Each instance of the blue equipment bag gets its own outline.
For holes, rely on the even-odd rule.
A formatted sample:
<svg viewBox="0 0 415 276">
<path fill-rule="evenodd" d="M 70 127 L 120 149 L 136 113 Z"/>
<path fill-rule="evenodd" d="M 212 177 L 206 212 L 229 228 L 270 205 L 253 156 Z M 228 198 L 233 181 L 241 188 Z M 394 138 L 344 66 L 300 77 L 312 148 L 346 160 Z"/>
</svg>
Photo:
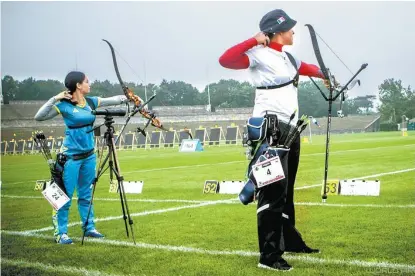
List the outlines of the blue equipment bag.
<svg viewBox="0 0 415 276">
<path fill-rule="evenodd" d="M 265 141 L 260 147 L 256 153 L 253 159 L 249 165 L 248 172 L 248 179 L 245 185 L 241 191 L 238 196 L 242 204 L 246 205 L 254 201 L 256 189 L 256 182 L 255 178 L 251 172 L 252 170 L 252 166 L 257 163 L 261 162 L 267 159 L 269 159 L 278 155 L 280 158 L 282 166 L 284 170 L 286 176 L 288 172 L 288 155 L 289 149 L 281 148 L 276 148 L 270 147 Z M 275 182 L 278 183 L 279 181 Z"/>
<path fill-rule="evenodd" d="M 266 138 L 268 127 L 268 120 L 263 117 L 252 117 L 248 119 L 247 124 L 248 136 L 248 140 L 252 142 L 256 142 L 264 140 Z"/>
</svg>

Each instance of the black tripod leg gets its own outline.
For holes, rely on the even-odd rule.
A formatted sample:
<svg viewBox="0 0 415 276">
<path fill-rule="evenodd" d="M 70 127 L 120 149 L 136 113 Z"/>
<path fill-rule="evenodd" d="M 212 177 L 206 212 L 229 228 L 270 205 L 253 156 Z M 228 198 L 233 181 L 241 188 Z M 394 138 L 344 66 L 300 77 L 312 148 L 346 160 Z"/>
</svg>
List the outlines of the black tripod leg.
<svg viewBox="0 0 415 276">
<path fill-rule="evenodd" d="M 110 176 L 110 185 L 114 184 L 113 183 L 113 178 L 114 180 L 112 167 L 109 167 L 112 169 L 109 170 Z M 110 160 L 109 164 L 113 165 L 112 164 L 112 159 L 110 156 Z"/>
<path fill-rule="evenodd" d="M 120 168 L 118 162 L 117 154 L 115 150 L 113 151 L 114 162 L 115 172 L 117 176 L 120 196 L 122 207 L 125 223 L 127 228 L 125 212 L 126 211 L 128 218 L 129 226 L 130 224 L 131 235 L 133 239 L 134 244 L 136 244 L 135 239 L 133 227 L 133 221 L 130 215 L 127 200 L 125 193 L 123 182 L 123 178 L 121 175 Z M 114 140 L 112 140 L 113 145 L 115 149 Z M 128 229 L 127 231 L 127 237 L 128 235 Z"/>
<path fill-rule="evenodd" d="M 115 147 L 113 139 L 112 139 L 110 147 L 111 148 L 110 155 L 109 160 L 110 158 L 109 164 L 110 170 L 110 174 L 114 173 L 116 177 L 118 184 L 118 189 L 117 189 L 120 196 L 120 200 L 122 209 L 123 219 L 125 223 L 126 233 L 127 237 L 129 237 L 129 234 L 127 222 L 127 218 L 124 205 L 124 201 L 123 196 L 120 189 L 120 182 L 122 182 L 122 177 L 120 177 L 120 176 L 117 169 L 118 168 L 118 164 L 115 164 L 115 167 L 114 164 L 114 160 L 116 160 L 115 149 Z"/>
</svg>

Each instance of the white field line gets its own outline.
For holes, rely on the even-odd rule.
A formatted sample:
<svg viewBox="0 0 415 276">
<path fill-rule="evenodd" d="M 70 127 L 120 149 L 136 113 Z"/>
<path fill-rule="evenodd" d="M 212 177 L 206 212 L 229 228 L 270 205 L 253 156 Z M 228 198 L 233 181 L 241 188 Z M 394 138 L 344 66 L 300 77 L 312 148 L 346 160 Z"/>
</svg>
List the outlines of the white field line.
<svg viewBox="0 0 415 276">
<path fill-rule="evenodd" d="M 244 163 L 248 163 L 247 160 L 242 160 L 238 161 L 234 161 L 215 163 L 208 164 L 188 165 L 179 166 L 171 167 L 158 168 L 139 170 L 129 171 L 124 173 L 124 174 L 128 174 L 142 172 L 149 172 L 166 170 L 175 169 L 183 169 L 195 167 L 202 167 L 209 166 L 224 165 L 231 164 Z M 397 147 L 403 147 L 401 146 L 388 146 L 386 147 L 367 148 L 359 149 L 346 150 L 338 151 L 331 151 L 330 154 L 346 153 L 347 152 L 366 151 L 368 150 L 379 149 Z M 306 154 L 300 155 L 303 156 L 310 156 L 321 155 L 325 155 L 325 151 L 321 153 L 316 153 Z M 415 146 L 415 145 L 405 145 L 408 146 Z M 107 173 L 103 174 L 106 175 L 110 175 Z"/>
<path fill-rule="evenodd" d="M 204 203 L 215 202 L 218 200 L 194 200 L 172 199 L 141 199 L 133 198 L 131 199 L 127 199 L 127 202 L 136 202 L 157 203 Z M 42 196 L 29 196 L 7 195 L 3 195 L 0 197 L 5 198 L 26 199 L 46 199 Z M 94 198 L 94 201 L 112 201 L 119 202 L 121 198 Z M 72 200 L 77 200 L 78 198 L 73 196 Z"/>
<path fill-rule="evenodd" d="M 413 205 L 409 204 L 407 205 L 387 204 L 341 204 L 331 203 L 311 202 L 295 202 L 295 205 L 312 206 L 318 206 L 337 207 L 360 207 L 379 208 L 415 208 L 415 204 Z"/>
<path fill-rule="evenodd" d="M 218 202 L 216 201 L 191 200 L 171 199 L 160 199 L 162 200 L 154 199 L 128 199 L 128 202 L 165 202 L 188 203 L 199 203 Z M 386 172 L 378 174 L 371 175 L 358 177 L 354 178 L 349 179 L 363 179 L 377 177 L 381 176 L 397 174 L 413 171 L 415 171 L 415 168 L 408 168 L 410 169 L 397 170 L 399 171 Z M 3 195 L 0 197 L 9 198 L 34 199 L 44 199 L 40 196 L 28 196 L 8 195 Z M 297 187 L 293 188 L 296 190 L 308 189 L 322 186 L 322 184 L 312 184 L 314 185 L 309 185 Z M 94 198 L 94 200 L 101 201 L 117 201 L 120 199 L 112 198 Z M 73 199 L 77 199 L 75 196 Z"/>
<path fill-rule="evenodd" d="M 214 163 L 199 164 L 191 165 L 186 165 L 170 167 L 169 167 L 156 168 L 148 169 L 137 170 L 129 171 L 122 174 L 129 174 L 141 172 L 150 172 L 167 170 L 184 169 L 188 168 L 201 167 L 211 166 L 224 165 L 235 164 L 240 163 L 247 162 L 247 160 L 242 160 L 238 161 L 233 161 Z M 109 175 L 109 173 L 105 173 L 104 175 Z"/>
<path fill-rule="evenodd" d="M 372 175 L 364 176 L 357 178 L 353 178 L 356 179 L 361 179 L 372 178 L 381 176 L 397 174 L 403 173 L 411 171 L 415 171 L 415 168 L 411 168 L 407 169 L 401 170 L 396 171 L 388 172 L 377 174 Z"/>
<path fill-rule="evenodd" d="M 197 167 L 214 166 L 219 165 L 223 165 L 241 163 L 248 161 L 246 160 L 242 160 L 238 161 L 232 161 L 216 163 L 194 164 L 196 165 L 186 165 L 170 167 L 163 167 L 159 168 L 145 169 L 131 171 L 123 172 L 122 175 L 134 173 L 150 172 L 168 170 L 183 169 Z M 35 180 L 31 180 L 27 181 L 23 181 L 6 183 L 2 183 L 2 185 L 10 185 L 26 183 L 31 183 L 37 181 Z M 109 173 L 105 173 L 102 175 L 109 175 Z"/>
<path fill-rule="evenodd" d="M 226 200 L 208 201 L 193 205 L 189 205 L 178 207 L 143 212 L 130 214 L 133 216 L 143 216 L 147 215 L 167 212 L 176 211 L 183 209 L 203 207 L 204 206 L 218 204 L 223 203 L 231 204 L 235 202 L 235 204 L 238 202 L 233 199 Z M 306 203 L 300 203 L 297 205 L 318 206 L 345 207 L 368 207 L 391 208 L 413 208 L 413 205 L 374 205 L 370 206 L 370 204 L 355 204 L 325 205 L 319 205 L 319 203 Z M 376 177 L 386 175 L 397 174 L 415 170 L 415 168 L 411 169 L 408 169 L 378 174 L 375 175 Z M 123 216 L 112 217 L 100 218 L 95 219 L 95 221 L 105 221 L 119 219 Z M 53 230 L 53 227 L 47 227 L 39 229 L 25 231 L 28 232 L 41 232 L 46 231 Z M 315 184 L 313 185 L 295 188 L 296 189 L 300 188 L 306 189 L 321 186 L 321 184 Z M 82 224 L 80 222 L 69 223 L 68 226 L 69 227 Z M 354 179 L 374 177 L 374 174 L 369 176 L 359 177 Z M 386 206 L 392 206 L 390 207 L 384 207 Z"/>
<path fill-rule="evenodd" d="M 414 205 L 408 204 L 409 205 L 387 204 L 333 204 L 329 203 L 309 202 L 295 202 L 295 205 L 310 206 L 316 206 L 339 207 L 356 207 L 389 208 L 415 208 L 415 203 Z M 163 203 L 201 203 L 218 202 L 213 200 L 197 200 L 163 199 L 129 199 L 128 202 L 140 202 Z M 38 196 L 12 196 L 4 195 L 3 198 L 28 199 L 44 199 L 44 197 Z M 239 198 L 235 198 L 228 201 L 222 202 L 219 204 L 240 204 Z M 119 199 L 115 198 L 95 198 L 94 201 L 119 201 Z M 305 186 L 306 187 L 314 187 L 315 185 Z M 321 183 L 316 185 L 321 186 Z M 76 197 L 72 198 L 76 200 Z"/>
<path fill-rule="evenodd" d="M 395 171 L 387 172 L 371 175 L 364 176 L 352 178 L 347 178 L 350 179 L 362 179 L 373 178 L 388 175 L 392 175 L 397 174 L 404 173 L 412 171 L 415 171 L 415 168 L 408 168 L 410 169 L 406 169 Z M 307 189 L 316 187 L 320 187 L 323 185 L 321 184 L 315 184 L 307 186 L 302 186 L 294 188 L 296 190 Z"/>
<path fill-rule="evenodd" d="M 234 161 L 215 163 L 202 164 L 192 165 L 185 165 L 181 166 L 167 167 L 148 169 L 137 170 L 124 172 L 123 174 L 128 174 L 142 172 L 150 172 L 168 170 L 183 169 L 197 167 L 213 166 L 220 165 L 234 164 L 247 162 L 247 160 L 241 160 L 239 161 Z M 373 148 L 355 149 L 351 150 L 335 151 L 331 151 L 330 154 L 343 153 L 347 152 L 362 151 L 377 149 L 396 147 L 411 146 L 415 146 L 415 145 L 404 145 L 402 146 L 397 146 L 379 147 Z M 30 180 L 28 181 L 22 181 L 16 182 L 4 183 L 1 185 L 11 185 L 18 184 L 35 182 L 37 180 Z M 318 153 L 304 154 L 300 156 L 308 156 L 323 155 L 326 153 L 324 152 L 322 153 Z M 107 173 L 103 174 L 106 175 L 110 175 Z"/>
<path fill-rule="evenodd" d="M 181 209 L 186 209 L 197 208 L 205 206 L 218 204 L 225 203 L 232 203 L 232 201 L 230 200 L 219 200 L 215 201 L 205 202 L 202 203 L 177 207 L 147 211 L 136 213 L 131 213 L 130 216 L 132 217 L 141 216 L 145 216 L 153 214 L 157 214 L 169 212 L 183 210 Z M 94 219 L 95 222 L 106 221 L 116 220 L 121 219 L 124 217 L 120 215 L 121 216 L 113 216 L 101 218 L 98 218 Z M 52 230 L 55 228 L 52 226 L 49 227 L 47 227 L 38 229 L 23 231 L 24 232 L 31 232 L 33 233 L 38 232 L 42 232 Z M 75 222 L 68 224 L 68 227 L 77 226 L 75 225 L 80 225 L 83 223 L 80 221 L 76 222 Z"/>
<path fill-rule="evenodd" d="M 130 214 L 133 216 L 144 216 L 152 214 L 162 213 L 166 212 L 177 211 L 183 209 L 203 207 L 204 206 L 218 204 L 228 204 L 237 203 L 234 198 L 229 200 L 205 201 L 197 204 L 189 205 L 178 207 L 156 210 L 148 211 L 137 213 Z M 351 204 L 329 205 L 327 204 L 323 206 L 342 207 L 364 207 L 395 208 L 413 208 L 412 205 L 389 205 L 390 207 L 383 207 L 388 205 L 374 205 L 370 206 L 365 204 L 355 204 L 354 206 Z M 415 169 L 406 169 L 397 171 L 378 174 L 376 176 L 395 174 L 402 173 L 415 170 Z M 106 221 L 110 220 L 121 219 L 123 216 L 110 216 L 112 217 L 98 218 L 95 219 L 96 222 L 101 221 Z M 41 232 L 46 231 L 53 230 L 53 227 L 47 227 L 39 229 L 24 231 L 27 232 Z M 321 184 L 309 185 L 311 186 L 299 187 L 295 189 L 304 189 L 316 187 L 321 186 Z M 317 206 L 321 206 L 317 203 L 295 203 L 300 205 Z M 80 222 L 69 223 L 68 226 L 69 227 L 82 224 Z M 369 176 L 359 177 L 355 179 L 373 177 L 373 176 Z M 116 199 L 103 199 L 111 201 Z M 156 202 L 156 200 L 152 200 L 152 202 Z M 8 196 L 11 197 L 18 197 L 16 196 Z M 7 197 L 6 195 L 1 197 Z M 174 202 L 171 199 L 170 202 Z M 33 196 L 29 198 L 34 198 Z M 136 199 L 137 201 L 141 199 Z"/>
<path fill-rule="evenodd" d="M 128 199 L 128 202 L 141 202 L 162 203 L 160 202 L 168 203 L 166 202 L 175 203 L 199 203 L 201 204 L 206 203 L 210 203 L 217 204 L 218 201 L 194 200 L 168 199 Z M 399 208 L 413 208 L 414 205 L 387 205 L 361 204 L 356 204 L 352 206 L 354 204 L 343 204 L 337 205 L 323 204 L 320 206 L 356 207 L 360 207 Z M 415 168 L 407 169 L 365 176 L 350 179 L 361 179 L 377 177 L 386 175 L 390 175 L 403 173 L 413 171 L 415 171 Z M 31 199 L 42 199 L 45 197 L 37 196 L 29 196 L 7 195 L 1 195 L 2 198 Z M 317 187 L 321 187 L 322 184 L 314 184 L 312 185 L 302 186 L 294 188 L 296 190 L 308 189 Z M 94 201 L 119 201 L 119 199 L 115 198 L 94 198 Z M 303 202 L 304 203 L 298 202 L 300 203 L 294 203 L 300 205 L 319 206 L 318 203 L 314 203 L 310 202 L 309 203 Z M 220 202 L 225 204 L 229 204 L 233 203 L 232 201 L 238 200 L 238 198 L 234 199 L 221 201 Z M 74 197 L 72 198 L 75 200 L 78 198 Z M 391 207 L 384 207 L 389 206 Z"/>
<path fill-rule="evenodd" d="M 294 188 L 294 190 L 311 189 L 309 188 L 320 187 L 323 185 L 321 184 L 312 184 L 314 185 L 309 185 L 297 187 Z"/>
<path fill-rule="evenodd" d="M 109 274 L 102 272 L 93 270 L 89 270 L 84 268 L 80 268 L 64 265 L 66 266 L 60 265 L 53 265 L 37 262 L 30 262 L 20 259 L 8 259 L 2 257 L 0 262 L 4 265 L 10 265 L 19 267 L 34 268 L 39 269 L 43 271 L 53 272 L 57 275 L 63 272 L 81 275 L 94 276 L 111 276 L 117 274 Z"/>
<path fill-rule="evenodd" d="M 161 250 L 173 252 L 177 252 L 202 254 L 218 256 L 219 255 L 232 256 L 255 257 L 260 256 L 257 252 L 238 250 L 210 250 L 199 248 L 180 246 L 162 245 L 158 244 L 138 243 L 135 245 L 131 242 L 105 239 L 88 239 L 87 242 L 112 245 L 117 246 L 123 246 L 150 249 Z M 314 264 L 337 265 L 343 266 L 341 265 L 381 269 L 391 269 L 409 273 L 411 272 L 415 272 L 415 265 L 393 263 L 384 261 L 382 262 L 340 259 L 327 259 L 305 256 L 300 256 L 289 254 L 285 254 L 284 258 L 291 260 Z M 31 237 L 52 240 L 53 238 L 48 235 L 37 234 L 32 232 L 26 232 L 6 231 L 2 230 L 3 234 L 27 237 Z M 82 238 L 71 238 L 75 241 L 80 242 Z"/>
<path fill-rule="evenodd" d="M 350 152 L 355 152 L 372 150 L 389 148 L 400 147 L 415 147 L 415 145 L 414 144 L 411 144 L 407 145 L 402 145 L 392 146 L 380 147 L 366 148 L 356 149 L 337 151 L 329 151 L 329 154 L 338 154 Z M 310 156 L 321 155 L 325 155 L 325 152 L 321 153 L 313 153 L 300 155 L 303 156 Z"/>
<path fill-rule="evenodd" d="M 31 180 L 29 181 L 22 181 L 16 182 L 6 183 L 2 183 L 2 185 L 12 185 L 16 184 L 29 183 L 36 181 L 37 180 Z M 4 175 L 4 172 L 3 173 Z"/>
</svg>

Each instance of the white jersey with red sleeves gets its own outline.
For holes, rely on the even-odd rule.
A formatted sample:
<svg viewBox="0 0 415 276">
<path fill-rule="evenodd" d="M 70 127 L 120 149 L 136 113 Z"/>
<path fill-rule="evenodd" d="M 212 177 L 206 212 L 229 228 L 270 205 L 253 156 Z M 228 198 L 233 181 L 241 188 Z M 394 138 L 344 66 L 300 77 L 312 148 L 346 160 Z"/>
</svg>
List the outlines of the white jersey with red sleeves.
<svg viewBox="0 0 415 276">
<path fill-rule="evenodd" d="M 277 51 L 271 48 L 259 45 L 247 51 L 246 54 L 249 58 L 250 63 L 249 70 L 253 84 L 257 87 L 280 85 L 288 82 L 294 78 L 297 72 L 296 68 L 291 63 L 286 53 Z M 290 117 L 295 110 L 298 110 L 298 95 L 297 88 L 292 84 L 276 89 L 257 89 L 256 92 L 254 109 L 253 114 L 254 117 L 261 117 L 265 115 L 266 111 L 276 113 L 280 121 L 288 122 Z M 301 67 L 301 61 L 295 58 L 297 69 Z M 294 126 L 298 119 L 298 111 L 295 117 L 291 122 Z"/>
</svg>

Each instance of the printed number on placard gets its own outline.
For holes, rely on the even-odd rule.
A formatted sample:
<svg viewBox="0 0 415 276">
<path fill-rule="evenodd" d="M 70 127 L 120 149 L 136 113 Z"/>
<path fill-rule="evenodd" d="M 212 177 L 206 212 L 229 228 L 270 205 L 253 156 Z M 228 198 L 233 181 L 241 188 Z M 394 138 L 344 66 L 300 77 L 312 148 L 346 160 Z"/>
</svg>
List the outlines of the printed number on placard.
<svg viewBox="0 0 415 276">
<path fill-rule="evenodd" d="M 331 195 L 338 195 L 339 193 L 339 180 L 335 179 L 331 179 L 333 180 L 327 180 L 325 189 L 325 193 Z M 324 181 L 323 184 L 324 185 Z M 324 186 L 322 187 L 324 188 Z"/>
<path fill-rule="evenodd" d="M 58 210 L 69 201 L 69 199 L 67 195 L 54 183 L 53 183 L 45 189 L 42 193 L 56 211 Z"/>
<path fill-rule="evenodd" d="M 326 186 L 326 193 L 334 194 L 337 193 L 338 183 L 334 182 L 330 183 L 327 183 Z"/>
<path fill-rule="evenodd" d="M 205 184 L 203 193 L 216 193 L 218 185 L 218 183 L 216 182 L 206 182 Z"/>
<path fill-rule="evenodd" d="M 285 178 L 285 176 L 281 163 L 279 156 L 277 156 L 262 162 L 255 164 L 252 168 L 254 176 L 257 182 L 258 188 L 268 185 L 281 180 Z"/>
<path fill-rule="evenodd" d="M 109 192 L 114 193 L 116 193 L 118 190 L 118 183 L 114 183 L 113 181 L 110 181 L 110 187 Z"/>
<path fill-rule="evenodd" d="M 43 190 L 43 189 L 45 185 L 46 181 L 37 181 L 35 185 L 35 186 L 34 190 L 37 191 Z"/>
</svg>

